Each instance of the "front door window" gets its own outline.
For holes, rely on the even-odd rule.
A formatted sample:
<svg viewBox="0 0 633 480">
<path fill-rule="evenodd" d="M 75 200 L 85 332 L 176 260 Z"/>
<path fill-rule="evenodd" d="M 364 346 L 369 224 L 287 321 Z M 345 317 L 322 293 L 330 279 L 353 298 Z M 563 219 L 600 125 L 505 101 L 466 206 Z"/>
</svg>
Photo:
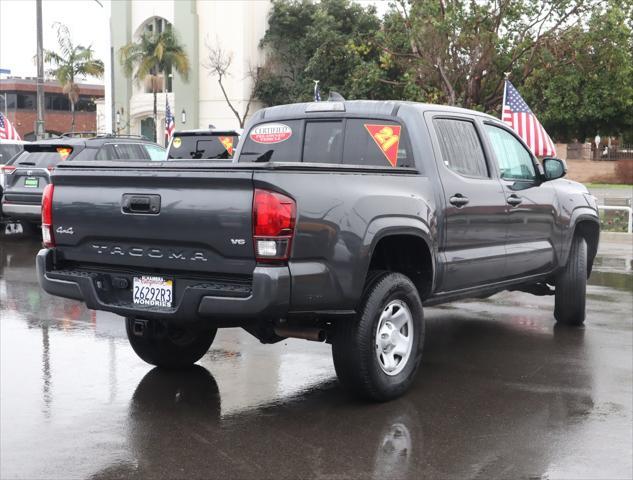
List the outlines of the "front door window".
<svg viewBox="0 0 633 480">
<path fill-rule="evenodd" d="M 516 180 L 533 181 L 536 179 L 536 173 L 532 157 L 528 150 L 522 145 L 520 141 L 509 132 L 504 129 L 491 125 L 485 125 L 493 150 L 499 166 L 501 178 L 505 180 L 518 181 Z"/>
</svg>

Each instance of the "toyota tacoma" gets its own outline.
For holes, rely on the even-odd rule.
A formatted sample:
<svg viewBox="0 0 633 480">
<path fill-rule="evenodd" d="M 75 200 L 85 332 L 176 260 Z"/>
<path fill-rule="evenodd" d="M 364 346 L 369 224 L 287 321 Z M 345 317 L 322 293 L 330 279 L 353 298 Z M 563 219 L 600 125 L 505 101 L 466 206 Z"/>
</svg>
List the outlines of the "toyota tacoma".
<svg viewBox="0 0 633 480">
<path fill-rule="evenodd" d="M 423 307 L 466 298 L 482 298 L 504 290 L 517 290 L 539 295 L 554 295 L 554 318 L 561 324 L 581 325 L 585 319 L 586 284 L 598 246 L 599 222 L 595 200 L 582 185 L 563 178 L 567 169 L 562 159 L 536 159 L 517 134 L 496 118 L 471 110 L 406 102 L 346 101 L 285 105 L 260 110 L 249 121 L 232 162 L 195 161 L 163 162 L 60 162 L 43 193 L 42 218 L 44 249 L 38 253 L 37 264 L 42 288 L 51 294 L 82 301 L 90 308 L 123 315 L 131 347 L 145 361 L 163 368 L 185 368 L 200 359 L 208 350 L 219 328 L 242 327 L 266 344 L 292 337 L 331 343 L 335 370 L 342 385 L 361 397 L 382 401 L 402 395 L 413 381 L 421 360 L 425 334 Z"/>
</svg>

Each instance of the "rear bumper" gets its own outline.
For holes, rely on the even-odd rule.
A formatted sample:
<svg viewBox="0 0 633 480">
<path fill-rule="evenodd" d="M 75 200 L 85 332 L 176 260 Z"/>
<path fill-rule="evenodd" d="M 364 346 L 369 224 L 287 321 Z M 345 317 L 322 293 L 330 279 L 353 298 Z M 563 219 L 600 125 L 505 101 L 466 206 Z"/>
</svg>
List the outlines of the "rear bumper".
<svg viewBox="0 0 633 480">
<path fill-rule="evenodd" d="M 21 204 L 2 201 L 2 215 L 10 218 L 21 219 L 31 221 L 37 221 L 41 220 L 41 204 Z"/>
<path fill-rule="evenodd" d="M 220 326 L 239 326 L 260 318 L 281 318 L 288 313 L 290 294 L 290 276 L 288 266 L 259 266 L 254 269 L 252 286 L 244 296 L 235 296 L 235 291 L 227 290 L 224 295 L 217 285 L 202 284 L 186 287 L 177 300 L 177 304 L 172 308 L 141 306 L 123 302 L 109 302 L 105 299 L 108 295 L 99 286 L 98 275 L 83 271 L 55 270 L 53 264 L 53 250 L 41 249 L 36 258 L 39 283 L 43 290 L 50 294 L 82 301 L 91 309 L 108 311 L 127 317 L 136 317 L 176 322 L 212 321 Z"/>
</svg>

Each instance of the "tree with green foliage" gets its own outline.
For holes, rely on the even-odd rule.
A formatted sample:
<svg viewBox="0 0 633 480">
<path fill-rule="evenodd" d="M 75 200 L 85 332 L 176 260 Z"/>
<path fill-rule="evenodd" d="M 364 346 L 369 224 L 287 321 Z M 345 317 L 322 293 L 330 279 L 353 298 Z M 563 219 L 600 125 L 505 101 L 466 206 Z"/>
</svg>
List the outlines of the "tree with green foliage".
<svg viewBox="0 0 633 480">
<path fill-rule="evenodd" d="M 324 90 L 337 90 L 347 98 L 407 100 L 455 105 L 500 115 L 505 75 L 513 81 L 549 131 L 558 138 L 582 137 L 587 135 L 631 132 L 631 91 L 633 87 L 632 0 L 612 0 L 605 2 L 594 0 L 486 0 L 465 2 L 461 0 L 396 0 L 381 20 L 372 8 L 365 9 L 349 0 L 275 0 L 269 19 L 269 28 L 261 44 L 268 53 L 256 95 L 267 105 L 310 100 L 314 80 L 320 80 Z"/>
<path fill-rule="evenodd" d="M 318 3 L 310 0 L 300 0 L 294 1 L 274 0 L 269 20 L 269 27 L 260 44 L 268 54 L 266 62 L 260 73 L 256 95 L 266 105 L 309 100 L 312 95 L 314 80 L 323 80 L 326 90 L 345 90 L 350 75 L 358 65 L 359 55 L 350 55 L 354 45 L 368 45 L 381 26 L 380 19 L 376 16 L 374 7 L 365 8 L 348 0 L 323 0 Z"/>
<path fill-rule="evenodd" d="M 102 78 L 104 71 L 104 65 L 102 61 L 94 58 L 94 52 L 91 46 L 85 47 L 81 45 L 75 45 L 72 41 L 70 31 L 66 25 L 57 22 L 53 24 L 57 29 L 58 52 L 50 50 L 44 50 L 44 61 L 52 66 L 48 73 L 54 76 L 62 87 L 63 93 L 67 95 L 70 102 L 72 119 L 71 124 L 71 130 L 75 132 L 75 106 L 79 98 L 79 86 L 76 82 L 77 76 Z"/>
<path fill-rule="evenodd" d="M 552 40 L 537 61 L 540 66 L 524 83 L 525 98 L 535 110 L 541 112 L 539 117 L 545 128 L 559 139 L 567 141 L 574 139 L 581 141 L 599 134 L 603 136 L 625 134 L 633 141 L 633 39 L 631 3 L 611 1 L 606 8 L 596 9 L 585 26 L 578 26 Z"/>
<path fill-rule="evenodd" d="M 157 141 L 158 116 L 157 111 L 157 93 L 164 90 L 164 75 L 175 69 L 186 82 L 190 70 L 189 59 L 184 48 L 179 42 L 173 30 L 170 28 L 161 32 L 144 32 L 138 41 L 134 41 L 122 47 L 119 52 L 120 61 L 126 76 L 131 77 L 138 83 L 149 79 L 153 95 L 154 141 Z"/>
</svg>

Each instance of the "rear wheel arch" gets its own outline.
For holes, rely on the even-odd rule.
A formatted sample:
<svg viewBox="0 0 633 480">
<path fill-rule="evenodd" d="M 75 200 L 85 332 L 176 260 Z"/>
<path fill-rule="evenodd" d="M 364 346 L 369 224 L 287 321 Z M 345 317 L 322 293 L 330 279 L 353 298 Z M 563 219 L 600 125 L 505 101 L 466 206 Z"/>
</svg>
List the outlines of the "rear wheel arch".
<svg viewBox="0 0 633 480">
<path fill-rule="evenodd" d="M 415 285 L 422 300 L 428 297 L 433 290 L 434 283 L 435 259 L 428 238 L 421 230 L 390 230 L 377 235 L 370 250 L 368 266 L 365 277 L 375 271 L 388 271 L 400 273 L 408 277 Z"/>
</svg>

